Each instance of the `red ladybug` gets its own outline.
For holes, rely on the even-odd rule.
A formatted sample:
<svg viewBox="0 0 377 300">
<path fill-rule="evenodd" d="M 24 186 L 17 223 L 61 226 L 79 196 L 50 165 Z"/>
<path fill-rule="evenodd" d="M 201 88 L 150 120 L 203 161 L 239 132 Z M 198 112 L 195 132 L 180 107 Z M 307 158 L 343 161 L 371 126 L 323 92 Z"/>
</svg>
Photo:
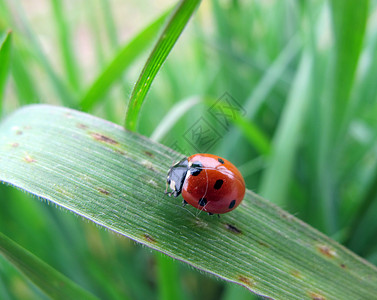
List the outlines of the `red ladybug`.
<svg viewBox="0 0 377 300">
<path fill-rule="evenodd" d="M 196 154 L 183 159 L 171 167 L 168 173 L 167 180 L 167 187 L 165 192 L 170 196 L 173 195 L 177 197 L 181 192 L 185 203 L 188 203 L 197 208 L 210 214 L 221 214 L 226 213 L 236 208 L 242 202 L 245 192 L 245 184 L 242 175 L 234 165 L 221 157 L 209 154 Z M 168 192 L 168 185 L 172 191 Z"/>
</svg>

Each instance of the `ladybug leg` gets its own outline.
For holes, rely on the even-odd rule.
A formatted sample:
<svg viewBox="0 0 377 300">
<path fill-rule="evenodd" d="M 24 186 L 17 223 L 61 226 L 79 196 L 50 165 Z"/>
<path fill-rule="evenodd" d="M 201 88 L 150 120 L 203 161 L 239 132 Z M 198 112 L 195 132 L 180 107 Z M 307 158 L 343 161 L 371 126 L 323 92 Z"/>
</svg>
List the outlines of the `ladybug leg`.
<svg viewBox="0 0 377 300">
<path fill-rule="evenodd" d="M 182 203 L 183 206 L 186 206 L 188 204 L 187 201 L 183 200 Z"/>
<path fill-rule="evenodd" d="M 170 197 L 171 195 L 172 194 L 168 192 L 168 188 L 169 186 L 167 181 L 166 183 L 166 188 L 164 192 L 164 193 L 169 195 Z"/>
<path fill-rule="evenodd" d="M 208 211 L 208 215 L 213 216 L 211 215 L 215 215 L 213 213 L 209 212 Z M 220 214 L 217 214 L 217 216 L 220 220 Z"/>
</svg>

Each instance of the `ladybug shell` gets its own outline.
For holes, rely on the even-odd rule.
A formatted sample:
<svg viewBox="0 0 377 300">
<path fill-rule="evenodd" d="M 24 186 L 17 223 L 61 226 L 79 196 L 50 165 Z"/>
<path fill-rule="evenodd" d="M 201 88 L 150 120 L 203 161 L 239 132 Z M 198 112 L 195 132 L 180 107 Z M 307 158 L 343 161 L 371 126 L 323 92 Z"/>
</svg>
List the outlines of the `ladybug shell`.
<svg viewBox="0 0 377 300">
<path fill-rule="evenodd" d="M 196 166 L 202 166 L 195 172 L 188 171 L 182 189 L 182 195 L 185 201 L 191 205 L 201 210 L 214 214 L 222 214 L 230 211 L 234 209 L 240 204 L 244 197 L 245 191 L 245 184 L 242 175 L 234 165 L 228 161 L 217 156 L 209 154 L 196 154 L 188 157 L 189 169 L 191 165 Z"/>
</svg>

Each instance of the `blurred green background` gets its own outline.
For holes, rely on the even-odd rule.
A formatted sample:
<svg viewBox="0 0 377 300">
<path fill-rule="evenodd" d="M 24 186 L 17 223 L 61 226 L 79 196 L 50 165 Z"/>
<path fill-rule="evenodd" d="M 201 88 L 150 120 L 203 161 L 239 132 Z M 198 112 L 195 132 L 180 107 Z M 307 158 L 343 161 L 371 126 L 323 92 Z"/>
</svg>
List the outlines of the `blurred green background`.
<svg viewBox="0 0 377 300">
<path fill-rule="evenodd" d="M 281 206 L 373 263 L 377 264 L 377 78 L 377 1 L 303 1 L 256 0 L 252 1 L 204 1 L 176 45 L 154 82 L 140 116 L 138 131 L 188 155 L 197 152 L 215 153 L 233 161 L 244 175 L 247 187 Z M 48 103 L 80 109 L 80 103 L 95 80 L 136 34 L 173 6 L 176 1 L 67 0 L 0 0 L 0 44 L 6 37 L 6 33 L 11 29 L 9 70 L 4 91 L 0 93 L 2 119 L 21 106 L 33 103 Z M 62 209 L 38 200 L 3 184 L 0 188 L 0 231 L 76 282 L 102 299 L 168 299 L 165 285 L 159 278 L 169 278 L 160 274 L 160 265 L 167 262 L 160 255 L 127 239 L 102 229 Z M 178 262 L 171 264 L 172 271 L 168 290 L 184 299 L 253 299 L 252 295 L 244 289 L 213 278 Z M 93 114 L 123 126 L 127 100 L 157 36 L 147 46 L 135 50 L 140 55 L 88 110 Z M 44 295 L 9 263 L 0 256 L 0 299 L 45 299 Z"/>
</svg>

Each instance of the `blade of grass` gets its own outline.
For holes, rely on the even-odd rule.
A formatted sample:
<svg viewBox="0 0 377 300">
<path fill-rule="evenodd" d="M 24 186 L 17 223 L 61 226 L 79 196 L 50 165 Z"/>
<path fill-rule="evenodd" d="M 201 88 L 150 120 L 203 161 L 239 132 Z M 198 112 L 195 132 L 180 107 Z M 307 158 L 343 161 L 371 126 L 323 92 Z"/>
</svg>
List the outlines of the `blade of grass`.
<svg viewBox="0 0 377 300">
<path fill-rule="evenodd" d="M 346 112 L 349 107 L 349 103 L 350 95 L 353 85 L 356 70 L 360 55 L 365 33 L 369 6 L 369 0 L 363 0 L 356 2 L 348 2 L 340 0 L 331 0 L 333 28 L 335 40 L 335 64 L 333 72 L 333 76 L 331 100 L 334 104 L 333 121 L 334 129 L 340 128 L 339 124 L 343 125 Z"/>
<path fill-rule="evenodd" d="M 79 63 L 76 58 L 71 41 L 73 41 L 70 31 L 69 23 L 65 19 L 66 14 L 64 10 L 64 2 L 57 0 L 51 0 L 52 10 L 53 14 L 53 18 L 56 23 L 58 39 L 59 43 L 59 49 L 61 49 L 62 61 L 63 68 L 65 68 L 65 72 L 70 86 L 72 87 L 75 92 L 78 92 L 80 88 L 80 80 Z"/>
<path fill-rule="evenodd" d="M 319 149 L 316 161 L 317 168 L 316 172 L 317 176 L 316 183 L 319 196 L 315 206 L 318 208 L 317 222 L 316 227 L 329 234 L 333 234 L 339 230 L 339 220 L 338 216 L 339 206 L 339 200 L 336 196 L 339 190 L 337 179 L 337 164 L 342 164 L 342 154 L 340 148 L 343 143 L 344 136 L 347 132 L 346 116 L 347 110 L 351 108 L 349 101 L 354 82 L 354 79 L 364 37 L 369 4 L 368 0 L 347 3 L 343 1 L 333 0 L 330 3 L 335 43 L 333 53 L 334 57 L 333 62 L 327 71 L 329 75 L 326 86 L 323 88 L 325 92 L 321 99 L 319 116 L 321 119 L 319 140 L 318 141 Z"/>
<path fill-rule="evenodd" d="M 164 136 L 169 132 L 174 125 L 190 108 L 194 106 L 200 102 L 200 97 L 191 97 L 181 101 L 174 105 L 171 109 L 155 129 L 152 134 L 150 138 L 155 141 L 161 141 Z"/>
<path fill-rule="evenodd" d="M 375 169 L 373 173 L 372 179 L 367 190 L 366 189 L 365 195 L 362 199 L 360 205 L 354 215 L 354 219 L 349 228 L 349 231 L 346 243 L 348 246 L 356 250 L 356 249 L 360 251 L 362 244 L 359 240 L 365 238 L 366 234 L 364 232 L 364 235 L 356 234 L 358 232 L 362 232 L 363 227 L 367 219 L 368 213 L 374 211 L 371 207 L 376 206 L 377 188 L 377 169 Z M 369 229 L 373 226 L 368 225 Z"/>
<path fill-rule="evenodd" d="M 69 279 L 23 248 L 0 232 L 0 253 L 13 264 L 35 284 L 43 291 L 53 299 L 97 299 L 96 297 L 81 288 Z"/>
<path fill-rule="evenodd" d="M 288 67 L 292 61 L 298 53 L 301 47 L 301 45 L 297 34 L 297 36 L 292 37 L 281 53 L 267 70 L 263 76 L 255 87 L 245 103 L 244 108 L 246 112 L 246 117 L 249 119 L 254 119 L 257 114 L 264 103 L 269 93 L 271 92 Z M 239 131 L 232 128 L 230 134 L 224 139 L 224 143 L 228 145 L 237 145 L 237 141 L 239 140 L 241 135 Z M 234 151 L 233 147 L 227 147 L 228 151 Z"/>
<path fill-rule="evenodd" d="M 276 299 L 373 299 L 377 293 L 377 268 L 357 256 L 334 241 L 248 190 L 240 207 L 218 219 L 203 214 L 191 207 L 182 207 L 179 199 L 172 199 L 164 195 L 166 173 L 173 161 L 183 156 L 163 146 L 113 124 L 86 114 L 64 108 L 44 105 L 33 105 L 19 110 L 5 120 L 0 126 L 0 180 L 8 183 L 63 207 L 96 223 L 216 276 L 240 284 L 257 293 Z"/>
<path fill-rule="evenodd" d="M 104 18 L 105 22 L 104 22 L 106 30 L 106 31 L 109 41 L 113 48 L 117 48 L 119 44 L 117 30 L 118 30 L 116 25 L 114 19 L 112 11 L 111 2 L 108 0 L 102 0 L 100 1 L 100 5 Z"/>
<path fill-rule="evenodd" d="M 238 113 L 233 113 L 237 116 L 229 120 L 236 125 L 247 139 L 251 145 L 257 149 L 260 154 L 268 156 L 270 154 L 271 148 L 270 142 L 268 138 L 263 131 L 258 128 L 252 121 L 248 120 Z"/>
<path fill-rule="evenodd" d="M 178 265 L 176 261 L 174 261 L 169 257 L 160 253 L 156 255 L 158 266 L 159 296 L 158 300 L 169 300 L 184 299 L 182 291 L 180 288 L 179 274 L 178 269 Z"/>
<path fill-rule="evenodd" d="M 11 31 L 8 31 L 2 38 L 0 35 L 0 115 L 1 117 L 2 107 L 2 102 L 4 95 L 4 91 L 9 69 L 11 57 L 10 55 L 11 51 Z"/>
<path fill-rule="evenodd" d="M 118 53 L 109 64 L 94 81 L 84 94 L 80 101 L 80 106 L 82 110 L 89 111 L 109 90 L 112 84 L 117 80 L 119 80 L 122 74 L 140 55 L 157 34 L 160 27 L 162 25 L 171 9 L 169 9 L 149 25 L 135 37 L 125 46 Z"/>
<path fill-rule="evenodd" d="M 303 54 L 286 106 L 279 126 L 273 141 L 273 151 L 270 162 L 264 174 L 260 190 L 261 194 L 270 199 L 279 205 L 285 205 L 287 192 L 289 187 L 289 179 L 292 172 L 295 154 L 300 140 L 302 124 L 305 119 L 306 110 L 310 97 L 310 76 L 312 68 L 312 57 L 306 50 Z"/>
<path fill-rule="evenodd" d="M 74 96 L 64 83 L 59 77 L 56 73 L 51 64 L 47 56 L 44 52 L 39 40 L 35 34 L 32 30 L 32 26 L 28 23 L 27 15 L 24 10 L 20 0 L 17 0 L 7 5 L 14 5 L 17 12 L 19 16 L 17 20 L 21 23 L 23 29 L 28 37 L 29 47 L 32 48 L 33 54 L 36 56 L 41 67 L 46 73 L 48 75 L 47 77 L 51 82 L 52 86 L 54 89 L 56 95 L 61 101 L 64 105 L 73 107 L 77 106 L 77 104 Z"/>
<path fill-rule="evenodd" d="M 127 107 L 125 126 L 128 130 L 136 131 L 137 120 L 140 109 L 154 79 L 182 32 L 189 20 L 200 3 L 200 0 L 181 0 L 161 35 L 150 55 L 144 67 L 134 88 Z"/>
<path fill-rule="evenodd" d="M 12 51 L 12 66 L 11 70 L 12 76 L 14 80 L 16 88 L 17 97 L 21 105 L 24 104 L 39 103 L 40 101 L 38 85 L 35 78 L 32 73 L 32 68 L 30 68 L 30 58 L 28 57 L 25 58 L 26 54 L 19 50 L 21 49 L 14 48 Z"/>
</svg>

